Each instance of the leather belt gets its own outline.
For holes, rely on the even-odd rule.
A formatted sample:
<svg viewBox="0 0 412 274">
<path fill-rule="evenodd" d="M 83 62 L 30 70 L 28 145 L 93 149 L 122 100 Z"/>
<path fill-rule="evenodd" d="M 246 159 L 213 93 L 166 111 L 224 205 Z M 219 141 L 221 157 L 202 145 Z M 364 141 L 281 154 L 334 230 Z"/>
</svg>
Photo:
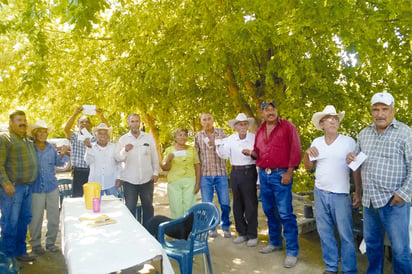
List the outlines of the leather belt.
<svg viewBox="0 0 412 274">
<path fill-rule="evenodd" d="M 256 168 L 256 165 L 246 165 L 242 166 L 232 166 L 232 169 L 235 170 L 241 170 L 253 168 Z"/>
<path fill-rule="evenodd" d="M 270 174 L 274 172 L 286 171 L 289 169 L 285 168 L 265 168 L 264 170 L 266 174 Z"/>
</svg>

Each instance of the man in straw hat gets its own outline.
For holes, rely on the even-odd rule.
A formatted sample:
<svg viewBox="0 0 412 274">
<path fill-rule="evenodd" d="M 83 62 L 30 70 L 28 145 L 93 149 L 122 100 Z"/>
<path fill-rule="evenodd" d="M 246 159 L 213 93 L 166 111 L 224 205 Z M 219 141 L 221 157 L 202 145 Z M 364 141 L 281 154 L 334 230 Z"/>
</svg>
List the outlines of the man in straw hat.
<svg viewBox="0 0 412 274">
<path fill-rule="evenodd" d="M 348 164 L 356 159 L 356 155 L 361 152 L 368 156 L 361 166 L 354 174 L 355 183 L 362 184 L 363 194 L 362 198 L 364 227 L 363 232 L 366 245 L 366 251 L 369 263 L 367 273 L 383 273 L 384 250 L 383 245 L 385 231 L 388 235 L 392 250 L 392 263 L 394 273 L 412 273 L 412 269 L 409 234 L 410 206 L 412 190 L 412 132 L 411 128 L 395 119 L 395 101 L 391 93 L 376 93 L 371 100 L 371 113 L 374 123 L 365 128 L 359 133 L 355 153 L 348 153 L 347 158 Z"/>
<path fill-rule="evenodd" d="M 284 263 L 284 268 L 290 268 L 295 266 L 297 262 L 297 256 L 299 251 L 298 238 L 298 229 L 296 216 L 293 212 L 292 199 L 292 194 L 293 172 L 299 165 L 301 160 L 301 149 L 299 135 L 295 126 L 290 122 L 278 116 L 276 104 L 273 102 L 263 102 L 261 108 L 264 122 L 259 128 L 256 133 L 254 148 L 252 155 L 256 160 L 256 163 L 259 168 L 259 173 L 262 207 L 267 219 L 269 231 L 269 244 L 259 251 L 264 254 L 282 250 L 283 246 L 282 229 L 283 226 L 283 235 L 286 241 L 286 257 Z"/>
<path fill-rule="evenodd" d="M 37 160 L 33 142 L 26 136 L 27 126 L 26 114 L 22 111 L 17 110 L 10 114 L 9 125 L 9 132 L 0 134 L 0 180 L 1 232 L 1 236 L 3 243 L 3 249 L 9 259 L 14 261 L 15 258 L 20 261 L 31 261 L 36 260 L 34 256 L 27 253 L 26 242 L 27 227 L 30 222 L 32 217 L 31 208 L 32 192 L 31 190 L 33 181 L 37 178 Z"/>
<path fill-rule="evenodd" d="M 324 131 L 324 135 L 315 139 L 306 151 L 304 155 L 304 164 L 307 170 L 313 170 L 316 166 L 314 195 L 315 205 L 316 223 L 318 232 L 321 240 L 322 254 L 326 267 L 324 274 L 338 273 L 339 267 L 339 254 L 341 255 L 342 269 L 342 273 L 357 273 L 356 249 L 352 229 L 352 203 L 350 195 L 350 170 L 346 163 L 346 155 L 354 151 L 356 144 L 353 138 L 338 133 L 339 125 L 343 118 L 345 113 L 344 111 L 337 113 L 334 106 L 328 104 L 322 112 L 316 112 L 312 118 L 313 123 L 318 130 Z M 359 207 L 359 197 L 360 189 L 356 189 L 356 193 L 354 201 L 354 206 Z M 335 236 L 335 226 L 339 234 L 340 244 L 340 253 Z"/>
<path fill-rule="evenodd" d="M 77 123 L 78 131 L 72 131 L 72 128 L 76 120 L 76 118 L 83 110 L 83 106 L 78 106 L 75 110 L 73 114 L 66 123 L 64 127 L 64 131 L 66 138 L 70 140 L 71 146 L 71 159 L 73 170 L 73 181 L 72 188 L 73 192 L 72 197 L 79 197 L 83 196 L 83 184 L 87 182 L 90 170 L 88 165 L 84 160 L 85 150 L 86 152 L 86 147 L 84 143 L 84 139 L 88 137 L 90 133 L 92 126 L 89 116 L 83 115 L 78 118 Z M 95 113 L 100 117 L 101 121 L 107 125 L 109 125 L 108 121 L 103 114 L 103 110 L 99 108 L 95 108 Z"/>
<path fill-rule="evenodd" d="M 45 251 L 41 244 L 42 226 L 43 222 L 44 210 L 47 210 L 47 230 L 45 242 L 46 249 L 51 252 L 59 251 L 55 244 L 59 227 L 59 196 L 58 183 L 54 167 L 64 165 L 69 159 L 67 155 L 68 150 L 68 146 L 62 146 L 59 150 L 59 154 L 56 150 L 53 145 L 47 142 L 47 138 L 52 129 L 45 122 L 41 120 L 33 124 L 30 124 L 28 128 L 28 134 L 34 138 L 35 149 L 38 165 L 38 175 L 33 184 L 32 191 L 32 201 L 31 205 L 32 211 L 32 220 L 29 226 L 31 238 L 30 242 L 34 253 L 43 255 Z"/>
<path fill-rule="evenodd" d="M 229 126 L 237 132 L 224 139 L 221 144 L 217 144 L 217 152 L 219 156 L 224 159 L 229 158 L 232 168 L 230 175 L 230 180 L 233 196 L 233 212 L 236 229 L 239 235 L 232 242 L 238 244 L 247 241 L 247 246 L 252 247 L 258 245 L 257 232 L 258 223 L 257 219 L 258 207 L 256 183 L 257 181 L 257 172 L 255 162 L 251 157 L 251 153 L 253 149 L 255 134 L 248 132 L 248 126 L 254 122 L 254 118 L 249 118 L 243 113 L 239 113 L 235 119 L 229 121 Z"/>
<path fill-rule="evenodd" d="M 116 161 L 115 157 L 116 151 L 115 143 L 109 142 L 112 131 L 112 127 L 108 127 L 105 123 L 101 123 L 91 131 L 96 138 L 96 142 L 91 144 L 90 137 L 84 140 L 86 146 L 85 161 L 90 167 L 90 171 L 88 179 L 89 182 L 97 182 L 101 184 L 101 194 L 112 195 L 119 197 L 119 188 L 121 184 L 120 179 L 120 174 L 121 168 L 120 163 Z"/>
</svg>

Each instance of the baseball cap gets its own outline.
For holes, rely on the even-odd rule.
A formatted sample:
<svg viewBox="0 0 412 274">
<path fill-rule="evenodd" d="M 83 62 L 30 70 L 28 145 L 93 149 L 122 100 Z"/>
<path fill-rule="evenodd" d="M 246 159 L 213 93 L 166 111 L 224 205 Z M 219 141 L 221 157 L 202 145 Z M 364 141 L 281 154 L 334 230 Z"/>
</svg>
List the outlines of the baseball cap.
<svg viewBox="0 0 412 274">
<path fill-rule="evenodd" d="M 394 97 L 389 93 L 385 92 L 380 92 L 382 93 L 378 93 L 374 94 L 371 100 L 371 105 L 376 105 L 374 104 L 381 103 L 387 105 L 393 105 L 395 100 L 394 101 Z"/>
<path fill-rule="evenodd" d="M 276 107 L 276 105 L 274 101 L 270 101 L 270 102 L 263 101 L 261 107 L 262 112 L 268 105 L 272 105 L 275 109 Z"/>
</svg>

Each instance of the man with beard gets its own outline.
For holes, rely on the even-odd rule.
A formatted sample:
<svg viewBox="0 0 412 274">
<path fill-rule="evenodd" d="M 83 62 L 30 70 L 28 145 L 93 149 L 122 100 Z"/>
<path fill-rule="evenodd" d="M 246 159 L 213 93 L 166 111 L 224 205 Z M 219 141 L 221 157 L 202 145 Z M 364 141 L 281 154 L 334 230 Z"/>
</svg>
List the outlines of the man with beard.
<svg viewBox="0 0 412 274">
<path fill-rule="evenodd" d="M 77 125 L 80 131 L 72 131 L 71 129 L 77 116 L 83 111 L 83 107 L 79 106 L 75 110 L 73 114 L 65 124 L 64 131 L 66 138 L 70 140 L 71 146 L 71 160 L 73 168 L 73 172 L 72 197 L 83 197 L 83 184 L 87 182 L 90 170 L 88 164 L 85 162 L 84 157 L 86 151 L 86 147 L 84 143 L 85 138 L 84 134 L 84 130 L 88 130 L 89 134 L 92 127 L 92 124 L 88 116 L 83 115 L 78 118 Z M 103 110 L 99 108 L 96 108 L 96 113 L 106 125 L 110 126 L 107 120 L 103 115 Z M 92 142 L 96 141 L 93 137 Z"/>
<path fill-rule="evenodd" d="M 31 220 L 32 216 L 31 210 L 32 194 L 32 184 L 37 176 L 37 160 L 33 142 L 26 136 L 27 124 L 26 116 L 24 112 L 18 110 L 10 114 L 9 127 L 9 132 L 0 135 L 0 186 L 1 226 L 1 236 L 3 243 L 3 248 L 7 257 L 26 262 L 35 260 L 34 256 L 27 253 L 26 242 L 27 227 Z"/>
<path fill-rule="evenodd" d="M 130 131 L 122 136 L 119 140 L 116 147 L 116 159 L 121 162 L 124 162 L 124 167 L 121 173 L 121 181 L 124 191 L 126 205 L 134 217 L 136 214 L 136 206 L 139 195 L 142 206 L 143 212 L 143 225 L 146 225 L 147 221 L 154 216 L 153 200 L 154 184 L 157 180 L 159 171 L 159 162 L 155 142 L 152 136 L 144 132 L 140 131 L 140 115 L 133 113 L 128 116 L 128 124 Z"/>
<path fill-rule="evenodd" d="M 269 230 L 269 244 L 259 251 L 264 254 L 280 250 L 283 248 L 282 229 L 286 242 L 286 256 L 283 267 L 290 268 L 296 265 L 299 250 L 298 239 L 298 230 L 296 216 L 293 212 L 292 201 L 292 194 L 293 172 L 299 165 L 301 160 L 301 149 L 299 135 L 295 126 L 287 120 L 278 117 L 277 108 L 274 102 L 263 102 L 261 108 L 264 122 L 259 128 L 256 133 L 254 148 L 251 156 L 256 159 L 256 164 L 259 168 L 259 173 L 262 207 L 264 212 L 267 217 L 267 221 Z"/>
</svg>

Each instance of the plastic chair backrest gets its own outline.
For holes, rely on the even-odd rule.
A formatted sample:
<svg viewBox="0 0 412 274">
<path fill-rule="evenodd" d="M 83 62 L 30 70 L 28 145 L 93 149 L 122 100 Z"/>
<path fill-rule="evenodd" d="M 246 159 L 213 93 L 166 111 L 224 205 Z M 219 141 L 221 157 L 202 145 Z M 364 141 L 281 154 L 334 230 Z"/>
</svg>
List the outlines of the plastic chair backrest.
<svg viewBox="0 0 412 274">
<path fill-rule="evenodd" d="M 208 231 L 216 229 L 220 221 L 220 217 L 219 212 L 217 208 L 214 204 L 210 203 L 198 203 L 188 210 L 185 214 L 185 216 L 189 215 L 189 214 L 193 213 L 194 217 L 192 229 L 190 237 L 194 236 L 195 239 L 199 241 L 207 241 L 208 237 Z"/>
<path fill-rule="evenodd" d="M 60 200 L 60 205 L 61 207 L 64 197 L 71 197 L 72 193 L 72 179 L 58 179 L 58 185 Z"/>
</svg>

